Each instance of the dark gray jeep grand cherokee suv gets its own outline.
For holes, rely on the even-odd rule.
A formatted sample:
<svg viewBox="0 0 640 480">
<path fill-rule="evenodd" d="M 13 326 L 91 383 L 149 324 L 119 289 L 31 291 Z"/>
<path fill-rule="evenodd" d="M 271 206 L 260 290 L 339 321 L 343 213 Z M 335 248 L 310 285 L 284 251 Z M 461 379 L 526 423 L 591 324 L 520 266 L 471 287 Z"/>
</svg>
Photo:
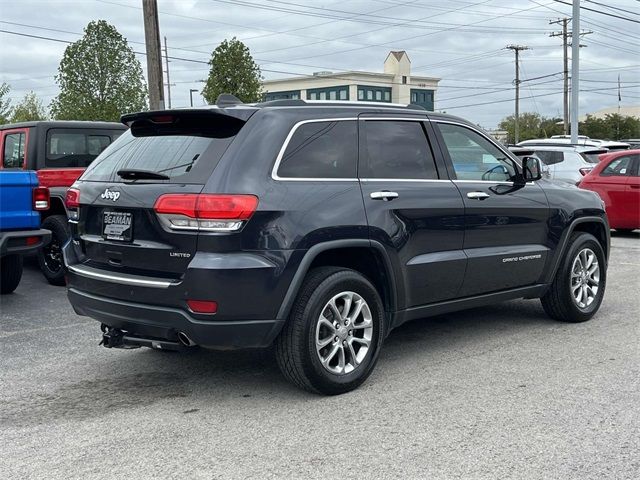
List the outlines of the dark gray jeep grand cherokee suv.
<svg viewBox="0 0 640 480">
<path fill-rule="evenodd" d="M 524 166 L 508 151 L 468 121 L 408 106 L 337 102 L 274 101 L 250 106 L 226 98 L 213 107 L 138 113 L 121 118 L 131 129 L 106 149 L 71 188 L 66 199 L 73 235 L 63 250 L 68 269 L 68 296 L 76 312 L 101 321 L 105 346 L 179 349 L 197 345 L 215 349 L 275 346 L 277 361 L 285 376 L 301 388 L 333 395 L 357 388 L 372 372 L 385 338 L 392 329 L 409 320 L 517 298 L 540 298 L 548 315 L 569 323 L 589 320 L 599 308 L 605 291 L 609 230 L 601 200 L 591 192 L 540 180 L 538 159 L 524 159 Z"/>
</svg>

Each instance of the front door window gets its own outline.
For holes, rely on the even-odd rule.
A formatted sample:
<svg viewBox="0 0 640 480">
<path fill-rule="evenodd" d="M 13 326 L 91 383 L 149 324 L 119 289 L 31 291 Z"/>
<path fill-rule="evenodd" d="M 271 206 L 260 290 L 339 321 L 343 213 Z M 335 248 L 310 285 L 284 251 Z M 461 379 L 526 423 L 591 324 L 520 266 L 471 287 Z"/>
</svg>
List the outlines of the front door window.
<svg viewBox="0 0 640 480">
<path fill-rule="evenodd" d="M 460 125 L 447 124 L 441 123 L 438 127 L 442 135 L 458 180 L 495 181 L 513 181 L 516 174 L 513 162 L 510 157 L 487 139 L 475 131 Z"/>
</svg>

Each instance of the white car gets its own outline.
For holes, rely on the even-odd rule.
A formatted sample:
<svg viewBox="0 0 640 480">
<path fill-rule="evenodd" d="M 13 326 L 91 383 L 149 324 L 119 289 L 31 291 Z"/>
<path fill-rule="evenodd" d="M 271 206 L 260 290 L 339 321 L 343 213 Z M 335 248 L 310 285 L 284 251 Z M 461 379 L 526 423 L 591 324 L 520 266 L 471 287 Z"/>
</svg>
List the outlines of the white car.
<svg viewBox="0 0 640 480">
<path fill-rule="evenodd" d="M 525 147 L 533 149 L 536 157 L 540 158 L 543 164 L 548 167 L 550 179 L 554 180 L 567 182 L 575 185 L 578 182 L 599 162 L 599 155 L 608 151 L 607 149 L 595 147 L 566 145 L 557 144 L 553 145 L 540 143 L 542 144 L 530 144 Z M 529 142 L 522 142 L 517 146 L 524 146 Z"/>
<path fill-rule="evenodd" d="M 625 150 L 630 148 L 630 144 L 623 142 L 595 139 L 585 136 L 578 136 L 578 141 L 576 145 L 591 147 L 597 147 L 606 148 L 611 151 L 618 150 Z M 548 139 L 529 140 L 533 142 L 564 143 L 571 144 L 571 137 L 568 135 L 555 135 Z"/>
</svg>

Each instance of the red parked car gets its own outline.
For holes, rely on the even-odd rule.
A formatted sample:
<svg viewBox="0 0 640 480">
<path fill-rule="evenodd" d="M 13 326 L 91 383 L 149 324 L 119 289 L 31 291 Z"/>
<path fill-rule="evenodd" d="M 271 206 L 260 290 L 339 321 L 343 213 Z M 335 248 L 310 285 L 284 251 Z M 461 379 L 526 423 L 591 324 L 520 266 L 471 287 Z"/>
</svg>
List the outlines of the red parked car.
<svg viewBox="0 0 640 480">
<path fill-rule="evenodd" d="M 639 174 L 640 162 L 640 149 L 634 150 L 618 151 L 600 155 L 600 162 L 579 182 L 579 187 L 585 189 L 597 192 L 605 203 L 610 226 L 619 231 L 630 231 L 640 228 L 640 178 Z"/>
</svg>

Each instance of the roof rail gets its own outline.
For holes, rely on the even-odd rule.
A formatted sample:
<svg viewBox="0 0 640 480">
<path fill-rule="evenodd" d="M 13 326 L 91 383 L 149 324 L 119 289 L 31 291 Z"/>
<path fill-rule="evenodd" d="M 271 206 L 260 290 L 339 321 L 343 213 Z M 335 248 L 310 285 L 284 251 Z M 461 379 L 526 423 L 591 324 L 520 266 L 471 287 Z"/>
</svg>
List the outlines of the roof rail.
<svg viewBox="0 0 640 480">
<path fill-rule="evenodd" d="M 261 102 L 254 104 L 257 106 L 322 106 L 330 105 L 341 106 L 354 106 L 369 107 L 373 106 L 383 108 L 401 108 L 413 110 L 419 110 L 426 111 L 426 108 L 417 104 L 403 104 L 386 102 L 364 101 L 334 100 L 315 100 L 293 99 L 280 99 Z"/>
<path fill-rule="evenodd" d="M 299 106 L 306 105 L 306 101 L 299 99 L 279 99 L 277 100 L 272 100 L 258 103 L 255 105 L 264 106 Z"/>
</svg>

